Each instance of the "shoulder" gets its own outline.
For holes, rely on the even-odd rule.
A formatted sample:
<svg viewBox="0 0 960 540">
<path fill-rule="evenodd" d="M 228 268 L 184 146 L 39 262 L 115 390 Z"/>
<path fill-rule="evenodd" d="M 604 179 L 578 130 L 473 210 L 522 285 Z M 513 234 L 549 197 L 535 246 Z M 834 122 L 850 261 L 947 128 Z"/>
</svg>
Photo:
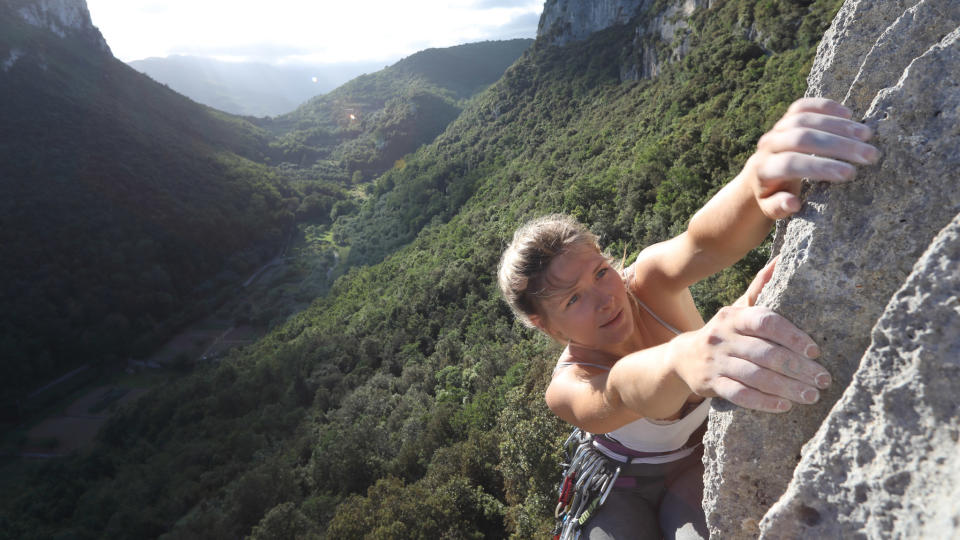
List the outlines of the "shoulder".
<svg viewBox="0 0 960 540">
<path fill-rule="evenodd" d="M 623 270 L 622 274 L 626 288 L 638 298 L 645 301 L 653 299 L 646 298 L 646 293 L 650 291 L 656 291 L 669 294 L 679 292 L 686 289 L 684 285 L 678 282 L 672 274 L 672 266 L 678 254 L 680 239 L 675 238 L 666 241 L 651 245 L 642 250 L 631 264 Z"/>
<path fill-rule="evenodd" d="M 580 416 L 574 412 L 579 409 L 581 415 L 586 410 L 595 412 L 603 409 L 604 400 L 602 396 L 605 390 L 609 369 L 598 364 L 590 364 L 576 361 L 569 357 L 561 356 L 553 373 L 552 379 L 547 387 L 545 394 L 546 403 L 551 410 L 561 418 L 575 425 L 580 425 L 577 420 Z"/>
<path fill-rule="evenodd" d="M 561 354 L 553 370 L 552 377 L 555 379 L 561 374 L 579 381 L 588 380 L 596 376 L 601 375 L 605 376 L 611 367 L 591 362 L 583 361 L 572 355 L 568 346 Z"/>
<path fill-rule="evenodd" d="M 639 254 L 634 262 L 621 272 L 626 289 L 644 305 L 673 326 L 685 331 L 699 328 L 703 324 L 689 288 L 675 280 L 661 262 L 664 257 L 670 257 L 670 248 L 669 244 L 672 240 L 648 247 Z"/>
</svg>

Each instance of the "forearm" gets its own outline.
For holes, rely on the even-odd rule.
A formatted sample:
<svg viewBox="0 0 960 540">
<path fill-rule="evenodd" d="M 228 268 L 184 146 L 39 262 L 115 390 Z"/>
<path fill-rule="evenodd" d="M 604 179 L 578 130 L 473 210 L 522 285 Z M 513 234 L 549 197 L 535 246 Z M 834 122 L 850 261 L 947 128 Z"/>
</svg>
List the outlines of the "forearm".
<svg viewBox="0 0 960 540">
<path fill-rule="evenodd" d="M 764 240 L 772 227 L 773 221 L 765 216 L 758 205 L 751 187 L 750 175 L 755 174 L 756 166 L 749 161 L 740 174 L 725 186 L 696 213 L 691 220 L 686 233 L 697 254 L 700 264 L 709 265 L 707 275 L 714 273 L 736 262 Z"/>
<path fill-rule="evenodd" d="M 678 345 L 672 341 L 665 344 L 633 353 L 619 360 L 612 368 L 607 379 L 607 388 L 605 392 L 613 407 L 623 407 L 643 417 L 657 419 L 670 417 L 681 409 L 691 393 L 689 386 L 679 376 L 677 366 L 682 360 Z"/>
</svg>

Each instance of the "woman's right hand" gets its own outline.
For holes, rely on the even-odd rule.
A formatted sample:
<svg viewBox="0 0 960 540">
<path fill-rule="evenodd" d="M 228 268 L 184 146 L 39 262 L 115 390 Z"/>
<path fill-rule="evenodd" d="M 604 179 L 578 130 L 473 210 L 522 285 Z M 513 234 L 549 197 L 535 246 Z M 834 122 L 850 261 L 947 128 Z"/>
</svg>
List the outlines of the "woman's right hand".
<svg viewBox="0 0 960 540">
<path fill-rule="evenodd" d="M 806 404 L 815 403 L 819 398 L 819 390 L 829 386 L 831 378 L 823 366 L 813 360 L 820 355 L 819 349 L 810 337 L 784 318 L 768 308 L 752 306 L 723 307 L 701 330 L 683 334 L 671 342 L 674 347 L 683 347 L 670 356 L 680 359 L 676 371 L 692 392 L 705 397 L 720 397 L 742 407 L 769 412 L 786 412 L 794 403 Z"/>
</svg>

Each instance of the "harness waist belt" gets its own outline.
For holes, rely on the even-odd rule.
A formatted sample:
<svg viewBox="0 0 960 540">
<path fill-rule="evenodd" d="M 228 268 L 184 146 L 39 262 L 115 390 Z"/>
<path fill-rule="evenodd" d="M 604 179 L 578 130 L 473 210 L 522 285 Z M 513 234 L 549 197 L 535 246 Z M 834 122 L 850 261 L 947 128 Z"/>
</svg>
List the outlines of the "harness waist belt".
<svg viewBox="0 0 960 540">
<path fill-rule="evenodd" d="M 699 445 L 687 446 L 673 451 L 656 453 L 642 452 L 638 452 L 634 451 L 627 455 L 617 452 L 607 446 L 611 442 L 598 437 L 593 440 L 593 446 L 607 457 L 624 464 L 637 464 L 641 463 L 652 464 L 660 464 L 680 460 L 692 454 Z"/>
<path fill-rule="evenodd" d="M 707 418 L 700 425 L 690 436 L 686 442 L 681 448 L 660 452 L 646 452 L 635 450 L 624 445 L 607 435 L 598 435 L 594 437 L 593 446 L 608 457 L 625 464 L 640 463 L 658 464 L 679 460 L 688 456 L 702 444 L 702 440 L 707 428 Z"/>
</svg>

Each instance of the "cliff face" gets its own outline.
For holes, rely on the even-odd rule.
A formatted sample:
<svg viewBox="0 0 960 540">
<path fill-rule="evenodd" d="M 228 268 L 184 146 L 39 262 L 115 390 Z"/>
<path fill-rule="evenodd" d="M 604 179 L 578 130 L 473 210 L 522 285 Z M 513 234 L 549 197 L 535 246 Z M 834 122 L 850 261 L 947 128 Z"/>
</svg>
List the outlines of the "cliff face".
<svg viewBox="0 0 960 540">
<path fill-rule="evenodd" d="M 653 0 L 599 0 L 588 2 L 577 0 L 548 0 L 545 4 L 538 29 L 538 39 L 546 40 L 548 44 L 561 45 L 583 39 L 596 32 L 617 25 L 627 24 L 641 11 L 646 9 Z"/>
<path fill-rule="evenodd" d="M 960 161 L 960 5 L 951 0 L 847 0 L 822 41 L 810 76 L 808 94 L 842 100 L 876 132 L 874 142 L 885 155 L 878 165 L 861 168 L 856 182 L 830 187 L 812 186 L 804 209 L 778 231 L 781 261 L 759 302 L 779 312 L 813 336 L 823 349 L 822 363 L 832 372 L 835 383 L 816 406 L 798 407 L 786 415 L 771 415 L 737 409 L 717 400 L 706 439 L 705 508 L 712 534 L 725 538 L 831 537 L 907 535 L 924 520 L 913 513 L 920 501 L 955 500 L 955 484 L 941 480 L 955 477 L 957 446 L 956 397 L 960 392 L 955 366 L 960 340 L 958 334 L 955 232 L 947 234 L 936 254 L 914 266 L 933 238 L 960 210 L 956 171 Z M 926 287 L 937 294 L 904 293 L 889 301 L 901 286 L 911 290 Z M 935 510 L 929 519 L 947 524 L 956 515 Z M 776 509 L 762 518 L 779 498 Z M 948 530 L 960 530 L 955 520 Z M 922 438 L 929 443 L 914 446 Z"/>
<path fill-rule="evenodd" d="M 538 30 L 538 40 L 542 43 L 559 46 L 587 38 L 595 32 L 618 25 L 632 25 L 634 35 L 632 50 L 624 51 L 624 61 L 620 67 L 621 80 L 635 80 L 654 77 L 658 75 L 664 62 L 676 61 L 683 58 L 689 49 L 687 18 L 700 8 L 710 8 L 711 0 L 672 0 L 663 7 L 653 12 L 655 0 L 601 0 L 585 2 L 581 0 L 548 0 L 544 7 Z"/>
<path fill-rule="evenodd" d="M 99 31 L 93 26 L 87 5 L 85 0 L 35 0 L 28 2 L 13 0 L 8 0 L 9 4 L 24 21 L 34 26 L 48 29 L 62 38 L 72 35 L 80 35 L 94 43 L 104 52 L 109 52 L 109 48 Z"/>
<path fill-rule="evenodd" d="M 956 298 L 960 288 L 960 214 L 934 240 L 905 283 L 890 302 L 873 331 L 873 339 L 852 382 L 807 447 L 786 493 L 766 515 L 760 525 L 763 538 L 850 538 L 862 533 L 871 538 L 954 538 L 960 530 L 960 399 L 960 304 Z"/>
<path fill-rule="evenodd" d="M 85 49 L 91 46 L 93 50 L 111 56 L 111 51 L 98 29 L 93 25 L 85 0 L 0 0 L 0 17 L 7 18 L 11 23 L 14 21 L 49 31 L 60 39 L 76 40 Z M 47 69 L 47 59 L 44 47 L 30 47 L 20 43 L 9 45 L 6 40 L 0 38 L 0 73 L 8 73 L 17 63 L 24 62 Z"/>
</svg>

